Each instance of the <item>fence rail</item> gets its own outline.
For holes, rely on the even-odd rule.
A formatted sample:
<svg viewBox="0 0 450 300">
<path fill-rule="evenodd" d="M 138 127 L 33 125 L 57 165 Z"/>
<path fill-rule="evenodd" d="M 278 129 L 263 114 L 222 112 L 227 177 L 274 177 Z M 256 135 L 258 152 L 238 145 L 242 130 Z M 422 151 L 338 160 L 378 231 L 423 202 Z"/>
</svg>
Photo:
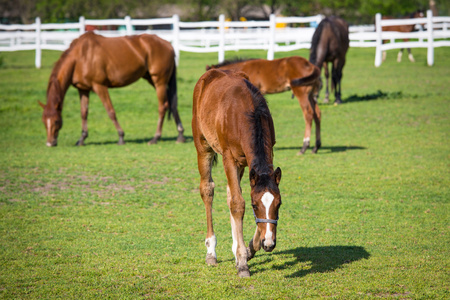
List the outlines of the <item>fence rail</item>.
<svg viewBox="0 0 450 300">
<path fill-rule="evenodd" d="M 0 25 L 0 51 L 36 50 L 35 64 L 38 69 L 41 65 L 41 50 L 56 50 L 63 51 L 68 48 L 71 42 L 90 28 L 96 27 L 96 33 L 111 37 L 146 33 L 155 34 L 172 43 L 176 54 L 177 64 L 180 51 L 200 53 L 217 52 L 219 63 L 224 60 L 226 51 L 233 51 L 249 49 L 267 50 L 267 59 L 273 59 L 275 52 L 291 51 L 301 49 L 309 49 L 316 25 L 323 19 L 322 15 L 303 17 L 278 17 L 271 15 L 269 21 L 249 21 L 241 22 L 225 21 L 225 16 L 221 14 L 218 21 L 193 22 L 181 22 L 177 14 L 170 18 L 146 19 L 132 19 L 128 17 L 121 19 L 97 20 L 87 19 L 80 17 L 79 22 L 60 24 L 52 23 L 42 24 L 37 17 L 35 23 L 28 25 Z M 382 26 L 397 24 L 426 24 L 426 31 L 408 33 L 382 32 L 378 25 L 350 26 L 350 47 L 376 47 L 375 65 L 379 66 L 378 56 L 381 51 L 392 49 L 410 47 L 428 47 L 428 64 L 433 65 L 433 47 L 450 46 L 450 41 L 437 39 L 450 39 L 450 17 L 433 17 L 429 11 L 427 18 L 399 20 L 381 20 L 381 15 L 377 15 L 381 21 L 376 23 Z M 419 39 L 419 42 L 398 43 L 394 40 L 404 38 Z M 383 39 L 391 39 L 391 44 L 382 44 Z M 101 27 L 114 27 L 112 31 Z"/>
<path fill-rule="evenodd" d="M 383 51 L 394 49 L 413 48 L 427 48 L 427 62 L 430 67 L 434 64 L 434 48 L 446 46 L 450 46 L 450 32 L 448 28 L 450 24 L 450 17 L 433 17 L 431 10 L 428 10 L 426 18 L 400 19 L 390 19 L 382 20 L 380 13 L 376 14 L 376 43 L 375 66 L 378 67 L 382 64 L 382 55 Z M 388 26 L 392 26 L 394 25 L 414 25 L 419 28 L 424 27 L 424 30 L 421 30 L 407 33 L 388 31 L 383 31 L 381 27 Z M 413 39 L 413 41 L 407 41 L 399 42 L 398 39 Z M 383 44 L 383 40 L 390 40 L 391 42 L 387 44 Z"/>
</svg>

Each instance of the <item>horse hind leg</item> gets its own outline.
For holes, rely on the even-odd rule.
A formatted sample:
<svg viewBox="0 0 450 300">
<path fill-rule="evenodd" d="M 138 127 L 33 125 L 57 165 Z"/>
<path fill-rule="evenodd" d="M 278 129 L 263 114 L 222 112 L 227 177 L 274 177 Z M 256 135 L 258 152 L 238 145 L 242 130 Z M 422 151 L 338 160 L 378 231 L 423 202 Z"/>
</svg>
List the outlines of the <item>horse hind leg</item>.
<svg viewBox="0 0 450 300">
<path fill-rule="evenodd" d="M 124 139 L 124 132 L 119 123 L 117 119 L 115 111 L 111 101 L 107 87 L 102 85 L 94 85 L 93 88 L 94 92 L 98 95 L 102 102 L 107 112 L 109 117 L 112 121 L 115 126 L 118 133 L 119 137 L 118 145 L 122 145 L 125 144 Z"/>
<path fill-rule="evenodd" d="M 346 61 L 342 60 L 341 61 L 337 60 L 333 65 L 332 72 L 332 78 L 335 94 L 335 105 L 340 104 L 342 104 L 341 94 L 341 90 L 342 70 L 345 63 L 345 62 Z"/>
<path fill-rule="evenodd" d="M 167 100 L 167 97 L 166 86 L 162 84 L 156 84 L 155 87 L 157 95 L 158 101 L 158 112 L 159 116 L 157 124 L 157 128 L 154 136 L 148 143 L 149 145 L 154 144 L 156 144 L 160 138 L 162 134 L 162 129 L 166 112 L 169 108 L 169 104 Z"/>
<path fill-rule="evenodd" d="M 306 89 L 311 87 L 294 87 L 293 92 L 298 100 L 303 113 L 305 124 L 305 131 L 303 141 L 303 145 L 301 149 L 296 155 L 303 155 L 310 146 L 310 140 L 312 124 L 313 116 L 313 110 L 310 103 Z"/>
<path fill-rule="evenodd" d="M 82 133 L 80 139 L 77 141 L 76 146 L 82 146 L 84 145 L 84 141 L 88 136 L 88 132 L 87 119 L 88 115 L 89 95 L 89 91 L 87 90 L 80 90 L 79 88 L 78 93 L 79 91 L 80 101 L 81 110 L 82 128 Z"/>
<path fill-rule="evenodd" d="M 325 78 L 326 82 L 326 86 L 325 97 L 323 101 L 323 103 L 329 103 L 329 75 L 328 64 L 329 63 L 325 62 L 323 64 Z"/>
<path fill-rule="evenodd" d="M 321 146 L 321 136 L 320 132 L 321 126 L 321 112 L 317 103 L 317 102 L 314 101 L 314 99 L 310 99 L 311 106 L 313 107 L 313 116 L 315 124 L 315 128 L 316 140 L 315 146 L 312 151 L 312 153 L 317 153 Z"/>
</svg>

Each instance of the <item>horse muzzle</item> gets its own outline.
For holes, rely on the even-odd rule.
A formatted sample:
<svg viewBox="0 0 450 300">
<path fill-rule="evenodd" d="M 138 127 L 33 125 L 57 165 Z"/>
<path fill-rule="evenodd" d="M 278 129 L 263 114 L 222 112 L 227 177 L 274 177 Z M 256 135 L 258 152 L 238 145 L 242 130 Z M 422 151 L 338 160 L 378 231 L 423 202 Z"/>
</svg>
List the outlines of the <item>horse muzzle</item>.
<svg viewBox="0 0 450 300">
<path fill-rule="evenodd" d="M 46 146 L 49 147 L 53 147 L 57 146 L 57 139 L 54 139 L 54 140 L 50 142 L 48 141 L 47 140 Z"/>
<path fill-rule="evenodd" d="M 276 239 L 272 240 L 271 238 L 270 240 L 262 239 L 261 242 L 261 246 L 265 252 L 271 252 L 275 249 L 276 245 Z"/>
</svg>

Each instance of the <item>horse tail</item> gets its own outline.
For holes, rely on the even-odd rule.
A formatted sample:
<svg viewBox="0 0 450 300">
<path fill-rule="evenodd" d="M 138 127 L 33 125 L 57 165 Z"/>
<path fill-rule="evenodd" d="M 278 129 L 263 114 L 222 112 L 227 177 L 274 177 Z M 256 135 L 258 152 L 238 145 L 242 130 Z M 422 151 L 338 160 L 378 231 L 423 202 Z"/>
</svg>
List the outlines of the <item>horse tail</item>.
<svg viewBox="0 0 450 300">
<path fill-rule="evenodd" d="M 326 25 L 329 24 L 329 20 L 330 19 L 326 18 L 320 22 L 315 31 L 311 42 L 310 54 L 309 61 L 314 64 L 316 64 L 318 59 L 317 56 L 318 48 L 323 30 Z"/>
<path fill-rule="evenodd" d="M 171 76 L 168 83 L 167 92 L 168 101 L 169 105 L 168 117 L 170 120 L 171 114 L 173 114 L 177 109 L 178 102 L 177 91 L 176 68 L 176 65 L 174 62 L 174 68 L 173 68 Z"/>
<path fill-rule="evenodd" d="M 319 68 L 317 66 L 313 65 L 314 68 L 312 73 L 309 75 L 301 78 L 293 79 L 290 83 L 290 85 L 293 87 L 304 86 L 309 86 L 313 84 L 319 77 L 320 79 L 321 72 Z"/>
</svg>

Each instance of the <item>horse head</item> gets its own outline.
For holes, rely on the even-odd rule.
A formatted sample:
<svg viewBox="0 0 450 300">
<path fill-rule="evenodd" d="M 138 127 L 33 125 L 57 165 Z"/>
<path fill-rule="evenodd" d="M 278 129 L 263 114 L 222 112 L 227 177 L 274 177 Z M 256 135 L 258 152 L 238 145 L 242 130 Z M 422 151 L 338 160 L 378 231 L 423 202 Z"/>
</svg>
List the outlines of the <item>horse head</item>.
<svg viewBox="0 0 450 300">
<path fill-rule="evenodd" d="M 257 227 L 257 234 L 254 236 L 259 236 L 260 241 L 253 240 L 254 243 L 260 242 L 261 247 L 267 252 L 271 252 L 276 246 L 276 231 L 277 227 L 278 213 L 281 203 L 281 196 L 278 186 L 281 179 L 281 169 L 279 168 L 269 174 L 267 173 L 258 174 L 255 169 L 251 169 L 249 176 L 250 177 L 251 195 L 251 201 Z"/>
<path fill-rule="evenodd" d="M 62 121 L 61 111 L 56 108 L 48 103 L 45 105 L 39 101 L 40 106 L 43 108 L 42 120 L 46 128 L 47 136 L 47 140 L 46 145 L 49 147 L 57 146 L 57 140 L 59 131 L 62 127 L 63 122 Z"/>
</svg>

